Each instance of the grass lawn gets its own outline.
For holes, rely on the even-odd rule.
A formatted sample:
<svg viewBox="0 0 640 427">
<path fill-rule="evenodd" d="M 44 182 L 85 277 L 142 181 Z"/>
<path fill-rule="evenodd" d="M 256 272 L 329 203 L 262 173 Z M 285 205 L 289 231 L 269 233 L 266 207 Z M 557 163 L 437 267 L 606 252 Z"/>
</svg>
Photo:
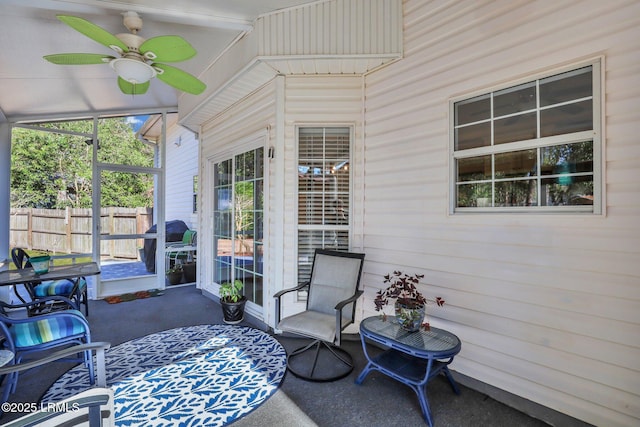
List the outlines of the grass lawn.
<svg viewBox="0 0 640 427">
<path fill-rule="evenodd" d="M 53 255 L 49 252 L 38 250 L 31 250 L 25 249 L 29 257 L 33 257 L 45 255 L 51 255 L 53 261 L 53 265 L 57 266 L 66 265 L 70 265 L 76 263 L 91 262 L 92 258 L 89 256 L 76 256 L 72 254 L 65 254 Z M 16 266 L 10 261 L 9 266 L 9 270 L 15 270 Z M 62 258 L 55 258 L 60 257 Z"/>
</svg>

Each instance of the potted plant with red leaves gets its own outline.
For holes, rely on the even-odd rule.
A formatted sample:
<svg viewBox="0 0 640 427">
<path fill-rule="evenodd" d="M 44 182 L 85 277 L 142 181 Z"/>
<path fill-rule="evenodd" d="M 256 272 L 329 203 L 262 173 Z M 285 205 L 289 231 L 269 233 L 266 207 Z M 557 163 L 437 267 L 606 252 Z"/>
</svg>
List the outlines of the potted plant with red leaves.
<svg viewBox="0 0 640 427">
<path fill-rule="evenodd" d="M 412 332 L 418 331 L 422 325 L 427 330 L 429 326 L 428 322 L 423 323 L 426 311 L 425 308 L 427 304 L 432 303 L 438 306 L 443 306 L 445 302 L 440 296 L 433 299 L 429 299 L 425 297 L 418 291 L 417 286 L 424 277 L 423 273 L 410 275 L 399 271 L 395 271 L 391 274 L 384 275 L 384 283 L 390 285 L 384 290 L 379 290 L 374 301 L 376 311 L 382 311 L 384 306 L 388 304 L 390 299 L 396 300 L 394 306 L 396 319 L 403 329 Z M 386 315 L 383 310 L 382 316 L 386 318 Z"/>
</svg>

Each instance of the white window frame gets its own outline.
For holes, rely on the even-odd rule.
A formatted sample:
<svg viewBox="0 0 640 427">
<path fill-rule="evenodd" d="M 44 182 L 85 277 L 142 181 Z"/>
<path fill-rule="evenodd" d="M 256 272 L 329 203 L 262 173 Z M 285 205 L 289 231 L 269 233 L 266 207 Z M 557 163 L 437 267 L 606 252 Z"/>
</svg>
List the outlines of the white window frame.
<svg viewBox="0 0 640 427">
<path fill-rule="evenodd" d="M 603 82 L 604 58 L 599 57 L 528 77 L 490 88 L 450 99 L 449 104 L 449 142 L 450 152 L 449 159 L 450 167 L 449 214 L 472 213 L 539 213 L 604 214 L 605 196 L 603 189 L 604 166 L 603 155 L 604 150 L 603 143 L 604 139 L 602 122 L 605 115 L 603 107 Z M 593 205 L 545 206 L 481 207 L 457 207 L 457 174 L 456 161 L 460 159 L 494 154 L 509 153 L 524 150 L 578 142 L 593 141 Z M 593 118 L 593 129 L 590 130 L 492 145 L 455 151 L 456 128 L 455 123 L 455 104 L 462 101 L 468 100 L 485 95 L 489 96 L 496 92 L 516 86 L 531 83 L 538 84 L 539 80 L 583 68 L 591 65 L 593 76 L 592 98 Z M 538 118 L 542 109 L 537 100 L 535 110 Z M 541 177 L 538 175 L 537 183 L 539 191 Z M 496 179 L 492 172 L 491 183 L 495 183 Z M 537 119 L 538 135 L 540 123 Z M 540 165 L 538 158 L 538 170 Z M 492 123 L 495 118 L 491 117 Z"/>
<path fill-rule="evenodd" d="M 298 219 L 299 212 L 296 208 L 296 248 L 298 264 L 296 267 L 296 277 L 299 278 L 299 267 L 301 263 L 306 264 L 311 263 L 312 259 L 305 259 L 298 249 L 300 243 L 298 239 L 300 231 L 333 231 L 346 232 L 348 236 L 348 249 L 351 249 L 353 219 L 352 215 L 353 209 L 353 182 L 354 176 L 353 169 L 350 165 L 353 165 L 354 135 L 354 125 L 343 123 L 321 124 L 313 123 L 315 124 L 299 124 L 295 126 L 296 149 L 296 166 L 300 160 L 299 145 L 299 138 L 301 129 L 313 128 L 332 129 L 338 128 L 343 129 L 348 129 L 349 133 L 349 181 L 348 191 L 349 205 L 347 215 L 348 220 L 346 225 L 307 225 L 299 224 Z M 298 203 L 300 195 L 298 189 L 298 182 L 296 179 L 296 204 Z M 303 300 L 306 292 L 298 294 L 299 300 Z"/>
</svg>

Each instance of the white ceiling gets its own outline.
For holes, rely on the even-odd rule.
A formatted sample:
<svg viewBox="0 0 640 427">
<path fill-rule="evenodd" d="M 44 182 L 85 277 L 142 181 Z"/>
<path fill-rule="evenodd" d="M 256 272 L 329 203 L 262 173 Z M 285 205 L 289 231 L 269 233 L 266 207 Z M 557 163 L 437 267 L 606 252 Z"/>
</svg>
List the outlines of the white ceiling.
<svg viewBox="0 0 640 427">
<path fill-rule="evenodd" d="M 146 39 L 161 35 L 179 35 L 191 43 L 198 53 L 193 59 L 172 65 L 199 77 L 231 43 L 245 31 L 250 31 L 253 23 L 258 16 L 277 10 L 312 2 L 308 0 L 129 0 L 118 1 L 97 0 L 0 0 L 0 121 L 25 121 L 75 116 L 86 116 L 95 113 L 140 112 L 151 109 L 176 107 L 180 96 L 193 96 L 178 91 L 154 78 L 146 95 L 123 95 L 118 88 L 115 72 L 107 65 L 59 66 L 45 61 L 42 56 L 55 53 L 101 53 L 110 55 L 114 52 L 57 20 L 56 14 L 74 15 L 85 19 L 114 34 L 129 32 L 123 25 L 121 12 L 136 11 L 143 18 L 143 28 L 138 34 Z"/>
</svg>

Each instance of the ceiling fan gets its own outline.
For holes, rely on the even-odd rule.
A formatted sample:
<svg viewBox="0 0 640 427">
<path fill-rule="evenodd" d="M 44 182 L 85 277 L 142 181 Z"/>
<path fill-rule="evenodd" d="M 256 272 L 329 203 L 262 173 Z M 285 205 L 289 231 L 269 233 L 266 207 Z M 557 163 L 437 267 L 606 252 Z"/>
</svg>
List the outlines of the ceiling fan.
<svg viewBox="0 0 640 427">
<path fill-rule="evenodd" d="M 123 12 L 124 25 L 131 33 L 125 33 L 114 35 L 86 20 L 75 16 L 57 15 L 58 19 L 86 36 L 118 53 L 119 57 L 101 54 L 83 53 L 66 53 L 47 55 L 43 57 L 48 61 L 60 65 L 75 65 L 108 64 L 118 73 L 118 85 L 123 94 L 138 95 L 146 93 L 149 87 L 151 79 L 155 77 L 167 84 L 179 90 L 196 95 L 201 93 L 207 88 L 204 83 L 192 75 L 165 63 L 185 61 L 196 55 L 195 49 L 182 37 L 174 35 L 170 35 L 154 37 L 147 40 L 137 35 L 138 31 L 142 28 L 142 20 L 136 12 Z"/>
</svg>

